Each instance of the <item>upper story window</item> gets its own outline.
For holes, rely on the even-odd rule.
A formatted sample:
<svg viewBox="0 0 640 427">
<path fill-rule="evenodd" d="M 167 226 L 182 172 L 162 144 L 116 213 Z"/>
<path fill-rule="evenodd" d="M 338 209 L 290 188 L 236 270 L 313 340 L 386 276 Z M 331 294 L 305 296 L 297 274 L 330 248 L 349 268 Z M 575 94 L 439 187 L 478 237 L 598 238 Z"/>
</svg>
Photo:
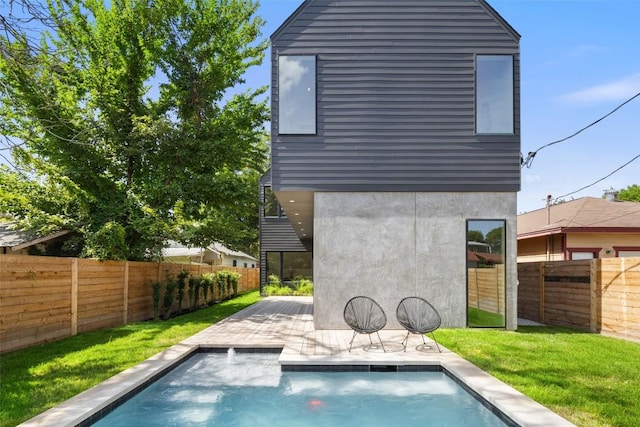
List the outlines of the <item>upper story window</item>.
<svg viewBox="0 0 640 427">
<path fill-rule="evenodd" d="M 513 56 L 507 55 L 477 55 L 476 60 L 476 133 L 481 134 L 514 134 L 514 83 Z"/>
<path fill-rule="evenodd" d="M 316 56 L 280 56 L 278 66 L 278 124 L 279 134 L 316 134 Z"/>
<path fill-rule="evenodd" d="M 265 217 L 278 217 L 285 216 L 284 212 L 281 207 L 277 199 L 270 186 L 265 186 L 264 189 L 263 212 Z"/>
</svg>

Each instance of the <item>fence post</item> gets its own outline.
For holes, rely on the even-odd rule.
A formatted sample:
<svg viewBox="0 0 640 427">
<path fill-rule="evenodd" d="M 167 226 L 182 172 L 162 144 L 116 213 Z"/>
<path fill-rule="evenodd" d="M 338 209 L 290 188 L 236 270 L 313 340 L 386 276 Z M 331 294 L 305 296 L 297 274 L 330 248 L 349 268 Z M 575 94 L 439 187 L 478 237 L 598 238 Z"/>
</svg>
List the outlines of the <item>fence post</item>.
<svg viewBox="0 0 640 427">
<path fill-rule="evenodd" d="M 78 331 L 78 258 L 72 258 L 71 261 L 71 336 L 77 335 Z"/>
<path fill-rule="evenodd" d="M 129 295 L 128 297 L 129 289 L 129 261 L 124 261 L 124 285 L 123 283 L 124 288 L 123 311 L 123 324 L 126 325 L 128 324 L 128 303 Z"/>
<path fill-rule="evenodd" d="M 593 259 L 590 263 L 590 331 L 597 334 L 600 330 L 601 317 L 600 313 L 601 297 L 601 259 Z"/>
<path fill-rule="evenodd" d="M 540 323 L 545 323 L 545 268 L 546 262 L 540 262 L 539 289 L 539 313 Z"/>
</svg>

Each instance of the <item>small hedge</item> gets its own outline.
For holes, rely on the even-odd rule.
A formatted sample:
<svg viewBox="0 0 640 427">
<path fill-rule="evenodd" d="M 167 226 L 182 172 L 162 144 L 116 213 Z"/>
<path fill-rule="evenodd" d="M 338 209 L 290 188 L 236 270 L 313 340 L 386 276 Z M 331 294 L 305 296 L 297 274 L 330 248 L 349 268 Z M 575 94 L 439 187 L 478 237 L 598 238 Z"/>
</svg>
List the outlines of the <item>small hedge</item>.
<svg viewBox="0 0 640 427">
<path fill-rule="evenodd" d="M 311 280 L 301 277 L 296 277 L 291 284 L 283 284 L 277 275 L 269 275 L 268 282 L 263 288 L 263 294 L 266 296 L 313 296 L 313 284 Z"/>
</svg>

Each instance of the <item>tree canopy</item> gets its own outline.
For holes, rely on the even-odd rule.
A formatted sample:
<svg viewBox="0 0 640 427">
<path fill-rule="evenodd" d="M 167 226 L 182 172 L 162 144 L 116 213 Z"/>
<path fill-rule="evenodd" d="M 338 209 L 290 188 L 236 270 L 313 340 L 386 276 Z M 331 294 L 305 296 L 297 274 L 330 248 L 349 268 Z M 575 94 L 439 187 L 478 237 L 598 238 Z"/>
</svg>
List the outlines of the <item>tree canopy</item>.
<svg viewBox="0 0 640 427">
<path fill-rule="evenodd" d="M 640 202 L 640 186 L 637 184 L 633 184 L 624 189 L 623 189 L 618 192 L 617 199 L 623 201 Z"/>
<path fill-rule="evenodd" d="M 214 240 L 244 249 L 257 238 L 257 182 L 267 160 L 263 124 L 269 117 L 264 88 L 239 90 L 246 69 L 261 62 L 267 45 L 260 35 L 262 20 L 256 16 L 257 3 L 246 0 L 52 0 L 46 9 L 38 9 L 46 19 L 38 44 L 33 43 L 33 30 L 19 25 L 19 21 L 0 36 L 0 132 L 12 150 L 13 168 L 3 167 L 0 173 L 0 211 L 17 221 L 22 228 L 46 232 L 73 227 L 85 237 L 84 256 L 117 259 L 154 259 L 169 238 L 192 244 L 207 244 Z"/>
</svg>

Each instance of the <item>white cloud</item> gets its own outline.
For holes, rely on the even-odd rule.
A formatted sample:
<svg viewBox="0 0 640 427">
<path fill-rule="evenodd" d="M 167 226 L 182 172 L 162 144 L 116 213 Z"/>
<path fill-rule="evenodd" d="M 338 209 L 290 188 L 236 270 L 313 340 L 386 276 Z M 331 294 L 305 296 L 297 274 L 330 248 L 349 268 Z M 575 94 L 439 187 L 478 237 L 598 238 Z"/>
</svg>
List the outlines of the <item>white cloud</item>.
<svg viewBox="0 0 640 427">
<path fill-rule="evenodd" d="M 578 91 L 573 92 L 562 96 L 562 100 L 569 103 L 586 103 L 593 104 L 602 102 L 617 101 L 623 101 L 640 92 L 640 72 L 627 77 L 614 81 L 594 86 Z"/>
<path fill-rule="evenodd" d="M 279 82 L 280 86 L 279 89 L 281 97 L 294 87 L 299 85 L 304 75 L 308 73 L 309 69 L 303 65 L 300 59 L 296 57 L 281 56 L 279 66 Z"/>
</svg>

